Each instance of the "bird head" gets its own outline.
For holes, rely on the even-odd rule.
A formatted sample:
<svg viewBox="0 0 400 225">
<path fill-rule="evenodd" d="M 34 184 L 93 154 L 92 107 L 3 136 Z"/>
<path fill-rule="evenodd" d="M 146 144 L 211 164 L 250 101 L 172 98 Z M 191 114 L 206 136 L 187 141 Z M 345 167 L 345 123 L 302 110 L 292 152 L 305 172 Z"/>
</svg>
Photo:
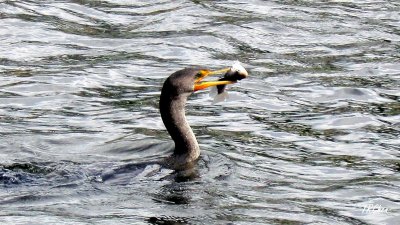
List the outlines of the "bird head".
<svg viewBox="0 0 400 225">
<path fill-rule="evenodd" d="M 187 68 L 176 72 L 170 75 L 170 76 L 165 82 L 163 88 L 163 92 L 168 93 L 167 95 L 172 96 L 187 96 L 196 91 L 202 90 L 211 87 L 220 85 L 224 85 L 236 83 L 237 81 L 247 77 L 248 75 L 247 71 L 237 62 L 230 67 L 217 70 L 213 70 L 198 68 Z M 204 79 L 212 75 L 225 75 L 218 80 L 210 81 L 204 81 Z"/>
</svg>

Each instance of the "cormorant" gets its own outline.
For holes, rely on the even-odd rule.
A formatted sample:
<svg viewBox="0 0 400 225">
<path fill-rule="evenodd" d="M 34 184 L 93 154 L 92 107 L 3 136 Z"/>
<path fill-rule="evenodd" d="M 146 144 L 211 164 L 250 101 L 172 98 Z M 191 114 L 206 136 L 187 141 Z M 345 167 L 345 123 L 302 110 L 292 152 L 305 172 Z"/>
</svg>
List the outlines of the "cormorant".
<svg viewBox="0 0 400 225">
<path fill-rule="evenodd" d="M 183 167 L 196 161 L 200 154 L 199 146 L 196 138 L 186 119 L 185 112 L 185 107 L 187 99 L 194 92 L 210 87 L 217 86 L 218 88 L 223 90 L 225 85 L 235 83 L 236 81 L 247 77 L 248 75 L 247 71 L 238 63 L 235 63 L 229 68 L 213 71 L 202 68 L 186 68 L 173 73 L 165 81 L 162 88 L 159 104 L 160 113 L 164 124 L 168 132 L 175 143 L 175 148 L 173 154 L 166 159 L 166 163 L 169 167 L 178 168 Z M 224 74 L 223 78 L 215 81 L 202 81 L 205 77 L 216 74 Z"/>
</svg>

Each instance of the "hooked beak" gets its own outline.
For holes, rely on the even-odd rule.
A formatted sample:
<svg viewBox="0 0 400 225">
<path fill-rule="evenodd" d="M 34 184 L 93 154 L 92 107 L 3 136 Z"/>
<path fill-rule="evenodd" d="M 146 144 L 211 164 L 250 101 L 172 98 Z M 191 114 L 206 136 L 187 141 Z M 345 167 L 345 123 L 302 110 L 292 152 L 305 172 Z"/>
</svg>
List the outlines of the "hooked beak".
<svg viewBox="0 0 400 225">
<path fill-rule="evenodd" d="M 206 70 L 200 70 L 198 74 L 198 78 L 195 81 L 194 87 L 194 91 L 202 90 L 203 89 L 214 86 L 222 85 L 231 84 L 235 83 L 235 81 L 204 81 L 202 82 L 203 79 L 211 75 L 222 74 L 223 74 L 229 71 L 231 69 L 229 68 L 225 68 L 223 69 L 214 71 Z"/>
<path fill-rule="evenodd" d="M 248 72 L 241 66 L 239 62 L 235 62 L 232 66 L 232 67 L 214 71 L 206 70 L 200 70 L 195 81 L 194 87 L 194 91 L 202 90 L 203 89 L 214 86 L 224 85 L 236 83 L 237 81 L 245 78 L 248 77 Z M 208 76 L 212 75 L 216 75 L 214 74 L 225 74 L 223 78 L 219 80 L 215 81 L 208 81 L 202 82 L 202 80 Z M 226 77 L 227 75 L 231 75 L 231 79 L 232 79 L 232 75 L 234 75 L 233 81 Z"/>
</svg>

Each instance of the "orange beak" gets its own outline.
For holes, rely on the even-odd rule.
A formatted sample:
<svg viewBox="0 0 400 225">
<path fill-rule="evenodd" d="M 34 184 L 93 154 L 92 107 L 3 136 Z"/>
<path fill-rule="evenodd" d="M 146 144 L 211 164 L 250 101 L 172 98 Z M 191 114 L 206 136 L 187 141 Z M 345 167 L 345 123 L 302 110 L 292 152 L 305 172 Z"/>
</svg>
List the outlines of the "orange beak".
<svg viewBox="0 0 400 225">
<path fill-rule="evenodd" d="M 198 77 L 195 81 L 194 87 L 194 91 L 202 90 L 203 89 L 214 86 L 222 85 L 231 84 L 235 83 L 235 81 L 201 81 L 208 76 L 218 74 L 222 74 L 227 72 L 231 69 L 230 68 L 226 68 L 224 69 L 214 71 L 206 70 L 201 70 L 198 75 Z"/>
</svg>

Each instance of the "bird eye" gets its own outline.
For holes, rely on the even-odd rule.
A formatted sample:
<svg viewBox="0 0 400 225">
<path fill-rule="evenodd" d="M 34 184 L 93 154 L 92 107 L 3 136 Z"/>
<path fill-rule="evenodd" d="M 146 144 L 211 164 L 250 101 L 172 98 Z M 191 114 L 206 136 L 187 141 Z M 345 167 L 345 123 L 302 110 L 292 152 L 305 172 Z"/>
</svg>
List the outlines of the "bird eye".
<svg viewBox="0 0 400 225">
<path fill-rule="evenodd" d="M 202 77 L 202 73 L 200 72 L 198 72 L 195 76 L 196 79 Z"/>
</svg>

